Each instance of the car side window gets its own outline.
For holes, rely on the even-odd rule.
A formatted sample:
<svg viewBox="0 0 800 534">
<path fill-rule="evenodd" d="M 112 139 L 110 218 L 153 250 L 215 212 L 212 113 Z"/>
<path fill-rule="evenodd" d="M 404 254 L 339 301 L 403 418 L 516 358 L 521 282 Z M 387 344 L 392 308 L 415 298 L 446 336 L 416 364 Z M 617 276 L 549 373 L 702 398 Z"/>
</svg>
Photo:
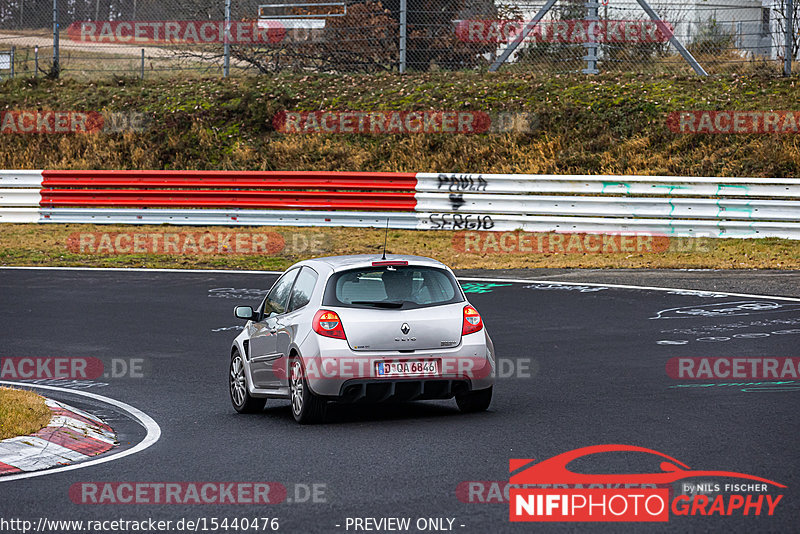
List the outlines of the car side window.
<svg viewBox="0 0 800 534">
<path fill-rule="evenodd" d="M 281 314 L 285 313 L 290 294 L 291 289 L 295 279 L 300 269 L 293 269 L 282 276 L 271 289 L 266 298 L 263 306 L 262 315 L 265 318 L 273 314 Z"/>
<path fill-rule="evenodd" d="M 288 309 L 289 312 L 299 309 L 308 304 L 317 282 L 318 276 L 314 270 L 308 267 L 304 267 L 298 276 L 293 288 Z"/>
</svg>

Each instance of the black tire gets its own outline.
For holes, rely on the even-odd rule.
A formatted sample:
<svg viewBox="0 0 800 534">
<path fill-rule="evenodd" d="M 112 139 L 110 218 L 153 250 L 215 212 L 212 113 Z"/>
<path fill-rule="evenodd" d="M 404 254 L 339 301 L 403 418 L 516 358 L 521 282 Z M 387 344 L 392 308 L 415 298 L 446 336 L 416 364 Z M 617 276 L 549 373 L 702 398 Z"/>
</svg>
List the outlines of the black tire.
<svg viewBox="0 0 800 534">
<path fill-rule="evenodd" d="M 322 398 L 318 396 L 311 391 L 305 378 L 305 372 L 302 361 L 299 357 L 294 356 L 290 359 L 289 366 L 290 406 L 293 416 L 296 421 L 301 424 L 312 424 L 324 420 L 327 402 Z"/>
<path fill-rule="evenodd" d="M 456 402 L 462 413 L 473 413 L 487 410 L 491 402 L 493 390 L 493 386 L 482 390 L 473 391 L 456 396 Z"/>
<path fill-rule="evenodd" d="M 246 378 L 244 370 L 244 364 L 241 356 L 237 350 L 232 355 L 229 370 L 229 392 L 232 404 L 235 410 L 240 413 L 256 413 L 263 410 L 267 399 L 263 398 L 255 398 L 250 395 L 247 388 Z"/>
</svg>

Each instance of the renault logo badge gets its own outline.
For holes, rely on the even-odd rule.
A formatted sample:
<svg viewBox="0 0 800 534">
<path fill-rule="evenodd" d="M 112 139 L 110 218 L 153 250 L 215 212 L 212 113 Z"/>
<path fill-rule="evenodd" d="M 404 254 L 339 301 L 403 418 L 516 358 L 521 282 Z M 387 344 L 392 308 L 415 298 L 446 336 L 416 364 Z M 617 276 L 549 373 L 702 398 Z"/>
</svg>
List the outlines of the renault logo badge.
<svg viewBox="0 0 800 534">
<path fill-rule="evenodd" d="M 407 323 L 403 323 L 401 327 L 401 332 L 405 335 L 409 333 L 410 332 L 410 328 L 408 324 Z"/>
</svg>

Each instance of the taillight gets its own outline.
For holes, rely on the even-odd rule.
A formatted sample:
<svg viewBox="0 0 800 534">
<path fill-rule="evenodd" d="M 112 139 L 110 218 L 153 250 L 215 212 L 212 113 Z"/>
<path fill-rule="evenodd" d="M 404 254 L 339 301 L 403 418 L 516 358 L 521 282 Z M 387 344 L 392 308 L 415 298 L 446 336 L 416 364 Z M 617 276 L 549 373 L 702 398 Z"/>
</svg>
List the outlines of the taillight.
<svg viewBox="0 0 800 534">
<path fill-rule="evenodd" d="M 317 333 L 323 336 L 340 339 L 347 339 L 340 319 L 336 312 L 325 310 L 320 310 L 315 313 L 313 324 L 313 330 Z"/>
<path fill-rule="evenodd" d="M 463 315 L 462 335 L 470 334 L 479 331 L 483 328 L 482 320 L 476 309 L 470 305 L 464 306 Z"/>
</svg>

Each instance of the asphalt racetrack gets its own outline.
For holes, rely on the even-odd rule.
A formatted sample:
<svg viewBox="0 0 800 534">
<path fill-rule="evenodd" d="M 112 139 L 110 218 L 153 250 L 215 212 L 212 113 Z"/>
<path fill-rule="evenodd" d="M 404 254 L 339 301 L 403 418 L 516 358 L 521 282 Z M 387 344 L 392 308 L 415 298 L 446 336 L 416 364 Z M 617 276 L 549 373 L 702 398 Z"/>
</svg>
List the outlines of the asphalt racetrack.
<svg viewBox="0 0 800 534">
<path fill-rule="evenodd" d="M 451 531 L 466 533 L 529 532 L 533 530 L 694 531 L 796 532 L 800 513 L 800 458 L 798 454 L 800 379 L 674 379 L 667 374 L 667 361 L 682 357 L 800 357 L 800 301 L 685 291 L 660 291 L 585 285 L 463 282 L 494 340 L 501 373 L 489 412 L 462 416 L 452 400 L 393 405 L 331 407 L 326 424 L 302 427 L 293 421 L 286 401 L 269 401 L 262 415 L 237 415 L 226 391 L 230 344 L 242 323 L 231 315 L 234 305 L 257 305 L 276 277 L 270 274 L 0 269 L 0 357 L 37 356 L 94 357 L 109 363 L 112 358 L 138 362 L 136 376 L 107 376 L 87 383 L 59 382 L 66 389 L 91 392 L 128 403 L 152 417 L 160 425 L 161 439 L 143 451 L 97 465 L 25 479 L 0 482 L 0 518 L 61 520 L 279 518 L 280 532 L 357 532 L 347 519 L 401 517 L 453 519 Z M 497 502 L 497 486 L 508 480 L 509 458 L 546 459 L 580 447 L 602 444 L 628 444 L 654 449 L 700 470 L 723 470 L 759 476 L 786 485 L 773 515 L 670 515 L 669 523 L 510 524 L 508 502 Z M 89 482 L 204 482 L 276 482 L 287 488 L 285 499 L 275 504 L 83 504 L 70 497 L 71 485 Z M 40 390 L 44 394 L 99 413 L 118 430 L 122 448 L 132 447 L 146 435 L 141 425 L 109 407 L 68 393 Z M 589 472 L 649 472 L 649 458 L 623 460 L 613 455 L 599 464 L 582 466 Z M 705 477 L 719 484 L 740 480 Z M 686 315 L 687 306 L 705 311 Z"/>
</svg>

